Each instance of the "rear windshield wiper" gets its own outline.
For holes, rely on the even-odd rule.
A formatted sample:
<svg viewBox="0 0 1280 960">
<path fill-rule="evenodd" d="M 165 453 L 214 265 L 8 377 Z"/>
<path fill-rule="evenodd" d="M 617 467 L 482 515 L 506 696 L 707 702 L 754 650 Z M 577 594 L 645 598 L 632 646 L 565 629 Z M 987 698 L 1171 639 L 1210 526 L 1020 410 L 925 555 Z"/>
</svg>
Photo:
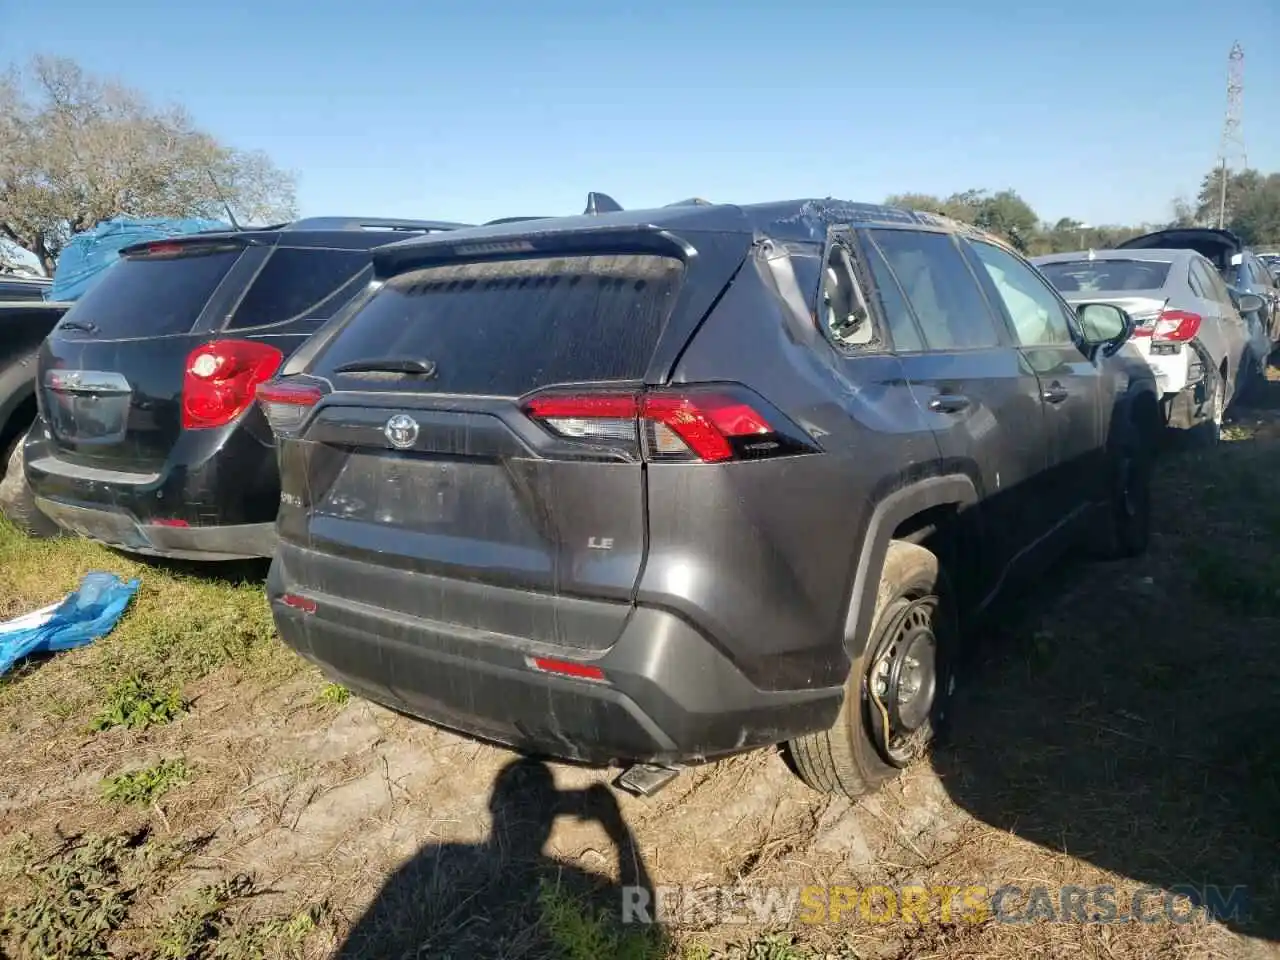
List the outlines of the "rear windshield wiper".
<svg viewBox="0 0 1280 960">
<path fill-rule="evenodd" d="M 69 320 L 60 323 L 60 329 L 67 330 L 75 329 L 84 331 L 90 333 L 96 333 L 100 330 L 97 325 L 89 321 Z"/>
<path fill-rule="evenodd" d="M 347 362 L 335 368 L 334 372 L 339 374 L 348 373 L 396 373 L 429 377 L 436 373 L 436 365 L 434 361 L 414 358 L 373 358 Z"/>
</svg>

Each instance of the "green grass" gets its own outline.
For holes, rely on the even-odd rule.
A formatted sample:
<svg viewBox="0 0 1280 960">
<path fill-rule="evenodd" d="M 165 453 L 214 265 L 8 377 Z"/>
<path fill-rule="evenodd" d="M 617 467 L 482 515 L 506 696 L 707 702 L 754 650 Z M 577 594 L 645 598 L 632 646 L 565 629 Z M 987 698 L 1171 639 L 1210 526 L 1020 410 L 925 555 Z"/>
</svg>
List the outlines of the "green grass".
<svg viewBox="0 0 1280 960">
<path fill-rule="evenodd" d="M 317 695 L 317 700 L 324 705 L 340 707 L 345 706 L 350 700 L 351 692 L 340 684 L 328 682 L 321 689 Z"/>
<path fill-rule="evenodd" d="M 541 924 L 563 960 L 596 960 L 603 957 L 612 960 L 661 960 L 669 956 L 669 949 L 654 928 L 639 926 L 622 926 L 615 915 L 603 910 L 593 911 L 583 902 L 554 883 L 544 881 L 539 888 L 539 903 Z"/>
<path fill-rule="evenodd" d="M 108 949 L 109 938 L 124 923 L 137 881 L 135 873 L 139 863 L 138 838 L 126 835 L 104 837 L 94 836 L 73 839 L 49 856 L 37 859 L 24 842 L 10 853 L 20 862 L 17 870 L 24 896 L 0 916 L 0 935 L 19 948 L 18 956 L 61 958 L 68 960 L 96 960 L 110 956 Z"/>
<path fill-rule="evenodd" d="M 171 790 L 190 782 L 190 772 L 184 759 L 163 760 L 152 766 L 125 772 L 107 778 L 101 782 L 101 794 L 105 801 L 127 805 L 152 805 Z"/>
<path fill-rule="evenodd" d="M 1253 563 L 1243 562 L 1239 556 L 1219 550 L 1202 548 L 1191 554 L 1190 563 L 1196 589 L 1207 599 L 1235 613 L 1263 616 L 1280 616 L 1280 555 L 1274 554 Z"/>
<path fill-rule="evenodd" d="M 240 901 L 246 901 L 258 892 L 252 879 L 245 875 L 238 875 L 201 888 L 158 924 L 153 933 L 154 960 L 260 960 L 300 956 L 302 948 L 309 936 L 317 929 L 320 911 L 316 909 L 304 911 L 287 918 L 270 918 L 249 922 L 237 922 L 230 916 L 231 908 Z"/>
<path fill-rule="evenodd" d="M 161 693 L 141 677 L 131 676 L 122 681 L 109 691 L 105 702 L 91 722 L 90 729 L 97 732 L 117 727 L 132 729 L 145 729 L 152 726 L 167 724 L 186 711 L 188 705 L 182 698 L 180 691 L 174 687 Z"/>
<path fill-rule="evenodd" d="M 141 922 L 134 912 L 151 895 L 161 895 L 168 881 L 200 845 L 196 843 L 154 841 L 143 831 L 105 836 L 91 835 L 69 838 L 51 851 L 36 851 L 29 838 L 21 838 L 8 849 L 2 868 L 11 905 L 0 914 L 0 956 L 66 960 L 107 960 L 121 955 L 149 960 L 294 960 L 303 956 L 303 947 L 318 927 L 324 913 L 317 907 L 288 916 L 251 919 L 233 916 L 236 908 L 262 892 L 247 876 L 237 875 L 203 886 L 166 915 Z M 122 936 L 128 936 L 132 949 L 123 947 Z"/>
<path fill-rule="evenodd" d="M 226 666 L 277 684 L 304 669 L 304 663 L 277 640 L 270 612 L 258 571 L 232 570 L 241 580 L 218 575 L 218 564 L 196 574 L 172 566 L 139 562 L 82 539 L 31 540 L 0 519 L 0 570 L 5 571 L 0 591 L 0 618 L 17 615 L 54 601 L 74 590 L 84 573 L 100 569 L 142 581 L 137 596 L 113 632 L 84 648 L 59 654 L 43 664 L 19 667 L 0 680 L 0 724 L 33 714 L 63 721 L 82 714 L 94 729 L 122 726 L 140 728 L 174 720 L 183 710 L 176 691 Z"/>
</svg>

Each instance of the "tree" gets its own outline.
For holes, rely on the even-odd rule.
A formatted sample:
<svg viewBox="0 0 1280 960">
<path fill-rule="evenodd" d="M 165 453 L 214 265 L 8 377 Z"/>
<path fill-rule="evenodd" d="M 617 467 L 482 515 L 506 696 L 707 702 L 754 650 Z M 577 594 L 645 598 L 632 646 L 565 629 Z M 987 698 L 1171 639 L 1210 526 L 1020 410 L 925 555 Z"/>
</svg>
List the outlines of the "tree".
<svg viewBox="0 0 1280 960">
<path fill-rule="evenodd" d="M 188 114 L 179 107 L 154 108 L 142 95 L 119 84 L 91 77 L 69 59 L 36 57 L 24 73 L 15 69 L 0 77 L 0 242 L 34 255 L 46 273 L 52 273 L 60 251 L 73 235 L 113 216 L 224 217 L 223 196 L 239 218 L 249 222 L 279 221 L 293 216 L 295 208 L 295 177 L 275 167 L 264 153 L 233 149 L 197 128 Z"/>
<path fill-rule="evenodd" d="M 1019 249 L 1025 250 L 1030 240 L 1037 231 L 1039 222 L 1034 210 L 1011 188 L 992 194 L 985 190 L 972 189 L 953 194 L 944 200 L 927 194 L 907 193 L 889 196 L 885 204 L 940 214 L 969 223 L 1004 238 Z"/>
</svg>

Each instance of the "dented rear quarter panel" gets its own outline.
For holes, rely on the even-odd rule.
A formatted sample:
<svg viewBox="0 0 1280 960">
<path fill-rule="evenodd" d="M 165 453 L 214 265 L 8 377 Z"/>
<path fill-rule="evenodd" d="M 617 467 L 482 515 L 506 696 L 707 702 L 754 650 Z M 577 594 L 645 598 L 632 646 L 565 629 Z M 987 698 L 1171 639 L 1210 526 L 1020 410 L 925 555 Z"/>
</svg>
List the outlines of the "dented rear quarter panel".
<svg viewBox="0 0 1280 960">
<path fill-rule="evenodd" d="M 730 380 L 749 384 L 821 445 L 823 453 L 722 465 L 652 463 L 647 467 L 650 549 L 637 597 L 640 602 L 672 609 L 701 625 L 756 684 L 773 689 L 827 686 L 844 682 L 850 664 L 845 623 L 858 563 L 877 501 L 913 481 L 919 464 L 938 465 L 940 452 L 895 356 L 884 354 L 846 358 L 829 346 L 810 313 L 812 293 L 797 287 L 789 255 L 822 256 L 821 244 L 786 252 L 774 243 L 760 244 L 682 357 L 673 378 L 675 382 Z"/>
</svg>

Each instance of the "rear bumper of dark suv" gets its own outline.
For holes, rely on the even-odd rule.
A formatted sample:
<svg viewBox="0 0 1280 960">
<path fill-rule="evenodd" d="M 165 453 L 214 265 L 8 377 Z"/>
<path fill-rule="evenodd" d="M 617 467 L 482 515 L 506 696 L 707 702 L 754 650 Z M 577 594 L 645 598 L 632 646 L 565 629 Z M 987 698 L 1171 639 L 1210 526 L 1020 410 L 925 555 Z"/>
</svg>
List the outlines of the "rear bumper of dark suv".
<svg viewBox="0 0 1280 960">
<path fill-rule="evenodd" d="M 273 514 L 279 503 L 278 481 L 270 451 L 252 437 L 216 436 L 203 437 L 183 451 L 178 463 L 151 474 L 89 466 L 64 459 L 42 431 L 39 419 L 24 447 L 25 473 L 39 509 L 63 529 L 130 553 L 173 559 L 209 561 L 268 558 L 273 554 L 276 538 Z M 226 469 L 229 462 L 237 463 L 238 469 Z"/>
<path fill-rule="evenodd" d="M 648 762 L 662 765 L 695 762 L 784 741 L 798 735 L 830 727 L 841 705 L 842 689 L 825 688 L 794 691 L 762 691 L 755 686 L 691 624 L 673 614 L 656 608 L 635 607 L 615 644 L 586 658 L 583 650 L 480 631 L 455 623 L 424 619 L 350 601 L 291 582 L 289 570 L 305 564 L 310 582 L 341 583 L 345 561 L 282 541 L 268 577 L 268 593 L 279 633 L 286 643 L 338 681 L 370 699 L 448 729 L 538 755 L 593 764 Z M 597 668 L 604 679 L 568 676 L 536 667 L 539 658 Z M 383 570 L 388 590 L 430 589 L 420 576 L 407 572 Z M 494 602 L 517 603 L 520 592 L 491 586 Z M 485 602 L 481 594 L 469 583 L 466 602 Z M 527 602 L 534 606 L 546 600 L 530 594 Z"/>
</svg>

